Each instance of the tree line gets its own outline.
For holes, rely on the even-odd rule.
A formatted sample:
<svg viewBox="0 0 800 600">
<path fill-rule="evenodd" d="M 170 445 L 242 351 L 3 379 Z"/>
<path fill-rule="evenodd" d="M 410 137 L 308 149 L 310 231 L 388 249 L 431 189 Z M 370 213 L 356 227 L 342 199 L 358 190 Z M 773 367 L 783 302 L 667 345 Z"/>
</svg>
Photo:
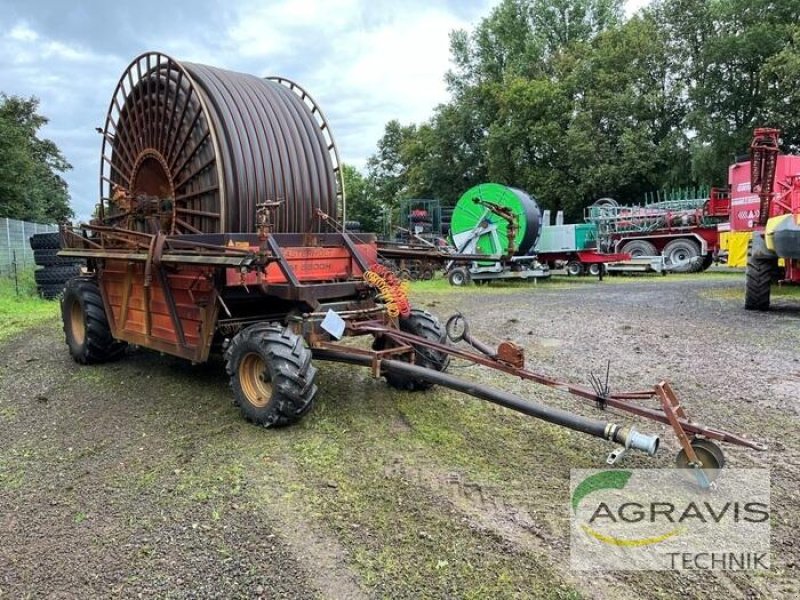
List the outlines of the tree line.
<svg viewBox="0 0 800 600">
<path fill-rule="evenodd" d="M 522 188 L 534 195 L 545 209 L 565 210 L 569 219 L 580 220 L 584 207 L 598 198 L 609 196 L 625 202 L 641 202 L 646 192 L 673 187 L 727 184 L 727 166 L 747 151 L 754 126 L 773 126 L 782 129 L 785 151 L 797 151 L 800 139 L 800 0 L 657 0 L 626 20 L 623 0 L 503 0 L 471 31 L 453 31 L 450 40 L 452 68 L 445 76 L 451 100 L 435 109 L 427 122 L 407 124 L 389 121 L 363 176 L 351 168 L 350 217 L 375 230 L 381 207 L 396 207 L 401 198 L 436 198 L 451 206 L 470 186 L 490 180 Z"/>
<path fill-rule="evenodd" d="M 43 223 L 56 223 L 74 216 L 70 207 L 67 184 L 61 174 L 72 168 L 54 142 L 39 137 L 39 131 L 49 120 L 38 113 L 39 102 L 35 97 L 25 98 L 0 94 L 0 217 Z"/>
</svg>

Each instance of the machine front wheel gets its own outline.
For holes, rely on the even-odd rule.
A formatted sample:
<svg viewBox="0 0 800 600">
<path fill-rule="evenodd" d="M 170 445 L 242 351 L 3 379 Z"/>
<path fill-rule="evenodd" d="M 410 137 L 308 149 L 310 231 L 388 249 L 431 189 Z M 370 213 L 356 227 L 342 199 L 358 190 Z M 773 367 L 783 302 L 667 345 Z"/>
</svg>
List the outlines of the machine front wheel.
<svg viewBox="0 0 800 600">
<path fill-rule="evenodd" d="M 265 427 L 284 426 L 297 422 L 311 409 L 318 387 L 314 383 L 317 370 L 311 363 L 312 354 L 301 338 L 279 324 L 274 323 L 253 325 L 239 332 L 232 340 L 225 353 L 226 370 L 230 377 L 230 384 L 234 394 L 234 402 L 247 420 Z"/>
<path fill-rule="evenodd" d="M 426 311 L 413 309 L 408 317 L 401 318 L 399 322 L 400 330 L 442 344 L 446 343 L 446 332 L 436 317 Z M 414 364 L 428 369 L 444 372 L 449 364 L 449 355 L 425 347 L 414 346 Z M 384 375 L 390 386 L 399 389 L 413 391 L 422 391 L 430 388 L 434 385 L 427 381 L 414 378 L 404 374 L 388 372 Z M 374 342 L 373 349 L 380 350 L 387 348 L 391 341 L 384 337 L 379 337 Z"/>
</svg>

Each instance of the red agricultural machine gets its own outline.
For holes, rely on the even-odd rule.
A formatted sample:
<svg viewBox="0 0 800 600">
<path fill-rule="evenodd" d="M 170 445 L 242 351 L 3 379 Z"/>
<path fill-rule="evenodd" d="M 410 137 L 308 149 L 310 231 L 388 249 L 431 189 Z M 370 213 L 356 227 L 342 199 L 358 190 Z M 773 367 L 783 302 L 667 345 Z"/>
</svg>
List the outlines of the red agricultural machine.
<svg viewBox="0 0 800 600">
<path fill-rule="evenodd" d="M 620 206 L 614 199 L 602 198 L 586 209 L 585 220 L 597 228 L 597 245 L 602 252 L 621 252 L 636 258 L 642 256 L 661 256 L 673 272 L 699 272 L 709 268 L 719 250 L 718 224 L 728 221 L 730 209 L 730 197 L 727 191 L 713 188 L 702 191 L 689 190 L 667 193 L 642 206 Z"/>
<path fill-rule="evenodd" d="M 313 100 L 296 85 L 280 79 L 266 80 L 200 65 L 182 64 L 159 53 L 137 57 L 121 79 L 106 120 L 98 217 L 92 224 L 62 229 L 63 255 L 86 259 L 90 274 L 68 281 L 61 305 L 65 332 L 71 356 L 80 363 L 97 363 L 119 358 L 128 343 L 201 363 L 212 353 L 223 353 L 236 402 L 247 419 L 265 427 L 292 424 L 309 412 L 318 390 L 314 360 L 362 365 L 394 387 L 414 392 L 441 385 L 547 421 L 653 455 L 660 439 L 614 423 L 590 419 L 445 373 L 451 359 L 466 361 L 567 392 L 602 409 L 622 411 L 671 426 L 681 444 L 678 466 L 693 467 L 704 482 L 725 461 L 715 440 L 760 450 L 764 447 L 750 439 L 693 422 L 666 381 L 644 391 L 612 392 L 607 379 L 594 378 L 589 386 L 574 385 L 527 370 L 522 348 L 508 341 L 492 348 L 471 336 L 465 317 L 454 314 L 443 327 L 432 314 L 410 307 L 405 283 L 379 264 L 374 234 L 349 234 L 334 227 L 344 199 L 338 179 L 336 154 L 327 123 Z"/>
<path fill-rule="evenodd" d="M 750 162 L 732 165 L 730 175 L 731 185 L 734 198 L 731 217 L 732 230 L 752 230 L 747 258 L 745 308 L 751 310 L 769 310 L 772 283 L 778 282 L 795 284 L 800 283 L 800 157 L 779 154 L 779 129 L 760 128 L 755 130 L 750 149 Z"/>
</svg>

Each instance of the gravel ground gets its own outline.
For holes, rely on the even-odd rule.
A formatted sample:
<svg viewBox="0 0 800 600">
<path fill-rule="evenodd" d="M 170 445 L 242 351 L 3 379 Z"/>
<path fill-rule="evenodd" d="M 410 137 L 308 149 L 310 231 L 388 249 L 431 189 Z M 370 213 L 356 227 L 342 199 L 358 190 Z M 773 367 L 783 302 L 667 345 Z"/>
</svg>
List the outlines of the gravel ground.
<svg viewBox="0 0 800 600">
<path fill-rule="evenodd" d="M 444 316 L 458 309 L 469 317 L 473 333 L 491 343 L 506 337 L 524 346 L 530 368 L 584 383 L 590 371 L 603 372 L 610 359 L 612 387 L 642 388 L 668 378 L 696 420 L 756 437 L 769 445 L 767 453 L 726 447 L 729 466 L 768 466 L 772 472 L 773 568 L 768 574 L 614 573 L 590 581 L 567 570 L 568 536 L 563 519 L 553 519 L 549 506 L 563 512 L 570 467 L 601 467 L 609 448 L 604 444 L 441 389 L 425 396 L 392 391 L 355 368 L 321 364 L 317 407 L 298 427 L 268 432 L 244 423 L 232 406 L 220 360 L 196 367 L 144 351 L 133 351 L 118 364 L 82 368 L 70 361 L 57 320 L 25 332 L 0 346 L 0 597 L 348 598 L 395 597 L 672 598 L 678 588 L 686 598 L 792 598 L 800 596 L 797 491 L 800 486 L 800 301 L 778 300 L 774 311 L 762 315 L 741 310 L 740 278 L 713 275 L 452 290 L 432 285 L 415 291 L 416 303 Z M 480 375 L 504 389 L 573 409 L 570 399 L 519 381 Z M 630 466 L 669 467 L 678 445 L 665 434 L 658 458 L 630 457 Z M 452 372 L 472 378 L 476 370 L 454 363 Z M 640 421 L 640 430 L 657 433 L 664 428 Z M 580 413 L 597 416 L 590 407 L 576 407 Z"/>
</svg>

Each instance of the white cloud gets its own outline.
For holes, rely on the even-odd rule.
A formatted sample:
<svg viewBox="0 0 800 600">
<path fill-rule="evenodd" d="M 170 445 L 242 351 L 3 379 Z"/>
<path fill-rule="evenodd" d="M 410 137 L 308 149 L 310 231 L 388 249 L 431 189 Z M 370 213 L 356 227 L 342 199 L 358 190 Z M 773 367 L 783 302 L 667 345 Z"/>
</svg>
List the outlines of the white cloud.
<svg viewBox="0 0 800 600">
<path fill-rule="evenodd" d="M 0 16 L 0 55 L 0 90 L 10 94 L 35 95 L 41 99 L 41 112 L 52 120 L 43 133 L 55 141 L 75 168 L 67 176 L 76 212 L 81 219 L 89 216 L 97 199 L 100 141 L 93 128 L 102 124 L 117 79 L 137 53 L 152 50 L 164 51 L 179 60 L 197 62 L 260 75 L 281 75 L 296 81 L 312 94 L 327 116 L 345 161 L 362 168 L 390 118 L 406 123 L 426 120 L 436 105 L 448 99 L 443 78 L 449 66 L 449 31 L 474 25 L 499 0 L 474 0 L 458 3 L 441 0 L 411 0 L 401 3 L 384 0 L 240 0 L 215 9 L 212 19 L 197 11 L 166 35 L 163 29 L 120 26 L 113 55 L 100 50 L 91 31 L 108 25 L 83 19 L 77 8 L 66 13 L 73 25 L 69 38 L 61 26 L 44 27 L 20 5 L 16 21 Z"/>
<path fill-rule="evenodd" d="M 34 31 L 25 23 L 19 23 L 12 28 L 8 34 L 9 39 L 21 42 L 35 42 L 38 38 L 38 34 Z"/>
</svg>

